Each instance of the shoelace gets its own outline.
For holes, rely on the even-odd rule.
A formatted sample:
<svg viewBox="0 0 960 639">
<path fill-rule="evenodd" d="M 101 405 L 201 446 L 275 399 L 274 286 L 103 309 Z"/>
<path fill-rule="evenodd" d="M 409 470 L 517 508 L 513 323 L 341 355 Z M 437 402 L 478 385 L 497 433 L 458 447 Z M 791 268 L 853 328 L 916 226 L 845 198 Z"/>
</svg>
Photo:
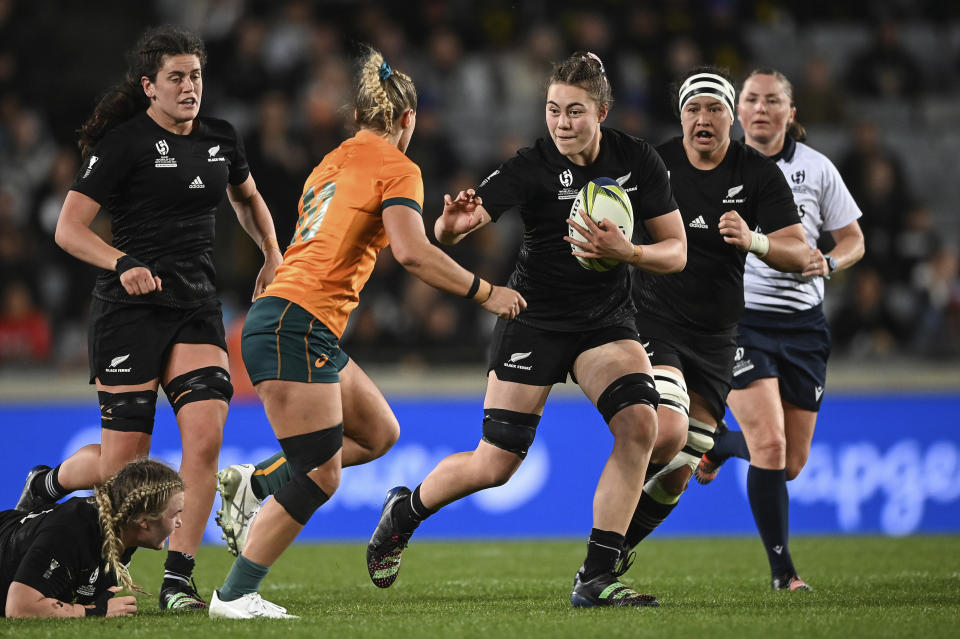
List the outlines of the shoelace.
<svg viewBox="0 0 960 639">
<path fill-rule="evenodd" d="M 265 616 L 270 612 L 285 614 L 287 609 L 262 599 L 261 595 L 258 593 L 253 593 L 248 604 L 248 610 L 253 614 L 257 616 Z"/>
</svg>

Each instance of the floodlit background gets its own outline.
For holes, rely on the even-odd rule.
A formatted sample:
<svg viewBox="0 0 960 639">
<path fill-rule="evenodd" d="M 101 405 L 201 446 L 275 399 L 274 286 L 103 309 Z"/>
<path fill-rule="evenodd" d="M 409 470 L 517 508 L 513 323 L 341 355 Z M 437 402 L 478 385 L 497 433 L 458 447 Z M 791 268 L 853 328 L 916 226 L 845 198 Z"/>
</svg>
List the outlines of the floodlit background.
<svg viewBox="0 0 960 639">
<path fill-rule="evenodd" d="M 727 66 L 738 80 L 756 66 L 773 66 L 790 76 L 809 144 L 831 156 L 863 211 L 868 254 L 861 264 L 827 282 L 827 310 L 836 340 L 826 399 L 808 468 L 790 487 L 795 532 L 960 533 L 960 435 L 955 426 L 960 400 L 960 282 L 958 256 L 960 182 L 954 157 L 960 145 L 960 4 L 930 1 L 857 3 L 851 2 L 744 0 L 585 3 L 411 0 L 403 3 L 211 0 L 174 0 L 89 2 L 0 0 L 0 430 L 8 442 L 0 456 L 0 507 L 13 506 L 26 470 L 36 463 L 52 463 L 100 434 L 93 388 L 86 385 L 86 318 L 95 271 L 55 247 L 53 233 L 60 207 L 79 165 L 75 133 L 105 88 L 123 77 L 125 53 L 147 26 L 173 21 L 203 35 L 209 52 L 201 114 L 228 118 L 243 134 L 252 172 L 275 218 L 280 240 L 291 237 L 303 180 L 322 156 L 349 135 L 351 66 L 356 40 L 373 43 L 394 68 L 412 75 L 419 91 L 418 126 L 408 153 L 423 169 L 426 192 L 424 223 L 431 230 L 445 194 L 475 185 L 519 148 L 544 133 L 543 100 L 551 64 L 575 50 L 591 50 L 604 59 L 616 98 L 608 124 L 658 144 L 681 131 L 671 112 L 669 85 L 681 71 L 703 62 Z M 345 472 L 341 491 L 308 528 L 308 537 L 362 538 L 369 534 L 384 491 L 397 482 L 416 482 L 446 453 L 473 447 L 480 433 L 480 400 L 492 317 L 463 300 L 438 292 L 405 273 L 385 250 L 350 322 L 343 346 L 378 382 L 395 405 L 404 433 L 393 451 L 373 465 Z M 549 404 L 534 449 L 519 475 L 505 487 L 466 501 L 432 523 L 436 536 L 581 536 L 589 527 L 589 499 L 611 440 L 599 416 L 568 383 Z M 693 487 L 663 529 L 664 534 L 751 534 L 752 524 L 743 489 L 742 466 L 731 465 L 710 488 Z M 225 204 L 218 223 L 217 268 L 232 352 L 260 262 L 259 253 Z M 223 463 L 255 460 L 272 452 L 275 442 L 233 351 L 231 368 L 239 391 L 227 423 Z M 516 217 L 485 228 L 449 251 L 457 260 L 494 282 L 506 282 L 519 245 L 520 227 Z M 177 463 L 180 442 L 171 413 L 161 399 L 154 453 Z M 109 238 L 109 220 L 100 216 L 94 227 Z"/>
</svg>

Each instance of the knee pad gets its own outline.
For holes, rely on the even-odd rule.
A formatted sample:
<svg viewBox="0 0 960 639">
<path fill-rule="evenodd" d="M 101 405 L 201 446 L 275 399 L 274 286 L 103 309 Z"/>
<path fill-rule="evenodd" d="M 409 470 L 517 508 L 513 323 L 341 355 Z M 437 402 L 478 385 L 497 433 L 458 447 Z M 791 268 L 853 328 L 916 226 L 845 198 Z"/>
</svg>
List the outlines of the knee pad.
<svg viewBox="0 0 960 639">
<path fill-rule="evenodd" d="M 174 378 L 164 385 L 164 390 L 175 414 L 185 405 L 192 402 L 207 400 L 220 400 L 229 404 L 233 394 L 233 388 L 228 371 L 219 366 L 212 366 L 194 370 Z"/>
<path fill-rule="evenodd" d="M 156 391 L 145 390 L 132 392 L 112 393 L 98 390 L 98 396 L 101 413 L 101 424 L 104 429 L 126 432 L 138 432 L 151 435 L 153 430 L 156 405 L 158 395 Z"/>
<path fill-rule="evenodd" d="M 597 401 L 597 407 L 608 424 L 619 411 L 631 405 L 644 404 L 652 406 L 655 411 L 661 398 L 655 387 L 654 381 L 649 375 L 642 373 L 630 373 L 615 380 L 602 392 Z"/>
<path fill-rule="evenodd" d="M 660 369 L 656 369 L 654 375 L 656 384 L 656 388 L 660 395 L 660 404 L 682 414 L 685 416 L 689 415 L 690 400 L 683 377 L 674 372 Z"/>
<path fill-rule="evenodd" d="M 333 427 L 300 435 L 279 439 L 280 444 L 291 470 L 292 478 L 274 493 L 274 497 L 293 519 L 302 525 L 306 525 L 313 513 L 330 498 L 307 474 L 333 457 L 342 446 L 343 436 L 343 425 L 339 424 Z"/>
<path fill-rule="evenodd" d="M 540 416 L 535 414 L 523 413 L 502 409 L 484 409 L 483 434 L 482 440 L 501 449 L 515 454 L 524 459 L 530 446 L 534 440 Z"/>
<path fill-rule="evenodd" d="M 274 498 L 288 513 L 296 521 L 302 525 L 306 525 L 313 513 L 330 498 L 306 473 L 295 473 L 291 480 L 286 483 L 274 494 Z"/>
</svg>

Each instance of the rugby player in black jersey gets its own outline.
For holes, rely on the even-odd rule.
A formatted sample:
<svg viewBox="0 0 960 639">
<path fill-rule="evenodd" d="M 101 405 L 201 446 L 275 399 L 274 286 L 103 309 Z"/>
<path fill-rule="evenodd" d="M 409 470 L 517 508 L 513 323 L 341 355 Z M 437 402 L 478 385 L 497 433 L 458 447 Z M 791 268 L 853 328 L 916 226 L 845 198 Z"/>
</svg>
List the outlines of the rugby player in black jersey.
<svg viewBox="0 0 960 639">
<path fill-rule="evenodd" d="M 634 282 L 638 330 L 652 364 L 661 399 L 658 411 L 661 439 L 682 431 L 686 435 L 681 452 L 671 455 L 674 442 L 658 442 L 650 461 L 649 476 L 625 539 L 631 549 L 657 527 L 675 507 L 703 453 L 711 448 L 717 423 L 723 419 L 735 353 L 737 323 L 743 310 L 743 272 L 748 251 L 780 271 L 802 272 L 807 264 L 809 251 L 790 188 L 777 166 L 752 148 L 729 138 L 734 118 L 735 91 L 726 73 L 709 66 L 689 71 L 676 93 L 683 134 L 656 147 L 668 170 L 688 238 L 688 261 L 683 272 L 655 278 L 639 273 Z"/>
<path fill-rule="evenodd" d="M 42 617 L 127 616 L 137 612 L 135 596 L 113 596 L 122 588 L 143 592 L 132 580 L 125 565 L 135 547 L 159 549 L 174 530 L 180 527 L 184 500 L 182 479 L 173 469 L 157 461 L 142 459 L 126 464 L 116 475 L 96 487 L 94 499 L 73 498 L 63 503 L 44 506 L 31 512 L 12 510 L 0 512 L 0 617 Z"/>
<path fill-rule="evenodd" d="M 206 608 L 191 582 L 194 560 L 213 504 L 222 431 L 232 393 L 220 303 L 217 296 L 212 253 L 216 212 L 225 190 L 243 228 L 262 249 L 266 260 L 255 284 L 255 296 L 269 283 L 282 260 L 270 213 L 251 176 L 241 141 L 229 122 L 198 116 L 202 92 L 202 71 L 206 56 L 202 40 L 173 26 L 148 31 L 134 49 L 126 81 L 107 92 L 79 133 L 84 162 L 61 210 L 55 235 L 57 243 L 73 256 L 102 269 L 93 292 L 89 337 L 90 381 L 96 383 L 102 419 L 102 444 L 85 446 L 54 469 L 40 465 L 30 471 L 18 508 L 27 510 L 56 501 L 75 489 L 89 488 L 113 474 L 127 462 L 149 453 L 158 388 L 161 384 L 177 417 L 183 449 L 181 472 L 187 486 L 183 526 L 172 535 L 160 600 L 160 609 Z M 101 207 L 112 217 L 113 245 L 106 243 L 89 228 Z"/>
<path fill-rule="evenodd" d="M 611 89 L 601 61 L 594 54 L 576 53 L 554 68 L 546 95 L 546 122 L 549 134 L 504 163 L 474 189 L 447 197 L 434 231 L 440 241 L 448 245 L 513 209 L 524 222 L 523 243 L 509 285 L 521 293 L 528 305 L 515 319 L 497 321 L 488 369 L 488 385 L 484 403 L 482 438 L 475 449 L 444 458 L 414 491 L 398 486 L 387 493 L 381 518 L 367 548 L 368 570 L 375 585 L 388 588 L 397 577 L 401 555 L 417 525 L 440 508 L 479 490 L 504 484 L 520 466 L 533 440 L 549 391 L 570 374 L 602 414 L 614 439 L 613 450 L 601 474 L 593 502 L 593 526 L 585 560 L 575 578 L 571 601 L 574 606 L 657 605 L 657 600 L 621 583 L 616 569 L 630 517 L 638 500 L 651 449 L 657 435 L 656 394 L 650 365 L 638 340 L 629 286 L 633 267 L 654 273 L 672 273 L 684 268 L 686 251 L 685 236 L 663 164 L 648 143 L 602 125 L 611 105 Z M 577 226 L 588 241 L 578 243 L 567 235 L 575 195 L 589 180 L 601 177 L 615 178 L 629 195 L 638 226 L 644 226 L 652 241 L 638 247 L 613 224 Z M 612 258 L 624 263 L 604 273 L 580 267 L 571 251 L 580 256 Z M 594 437 L 598 434 L 584 430 L 580 437 Z"/>
</svg>

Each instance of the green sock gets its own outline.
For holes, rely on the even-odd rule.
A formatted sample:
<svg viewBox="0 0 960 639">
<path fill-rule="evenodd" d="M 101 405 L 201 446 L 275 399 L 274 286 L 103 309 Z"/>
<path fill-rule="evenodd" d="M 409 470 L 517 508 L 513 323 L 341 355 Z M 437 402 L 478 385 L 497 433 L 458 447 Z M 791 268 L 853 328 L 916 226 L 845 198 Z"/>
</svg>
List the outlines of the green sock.
<svg viewBox="0 0 960 639">
<path fill-rule="evenodd" d="M 242 554 L 237 557 L 223 585 L 219 590 L 219 598 L 223 601 L 232 601 L 250 593 L 258 591 L 261 583 L 269 571 L 269 566 L 263 566 L 247 559 Z"/>
<path fill-rule="evenodd" d="M 263 500 L 266 496 L 275 494 L 277 490 L 289 481 L 292 477 L 290 466 L 285 457 L 284 453 L 281 451 L 255 465 L 255 471 L 251 479 L 251 488 L 258 499 Z"/>
</svg>

